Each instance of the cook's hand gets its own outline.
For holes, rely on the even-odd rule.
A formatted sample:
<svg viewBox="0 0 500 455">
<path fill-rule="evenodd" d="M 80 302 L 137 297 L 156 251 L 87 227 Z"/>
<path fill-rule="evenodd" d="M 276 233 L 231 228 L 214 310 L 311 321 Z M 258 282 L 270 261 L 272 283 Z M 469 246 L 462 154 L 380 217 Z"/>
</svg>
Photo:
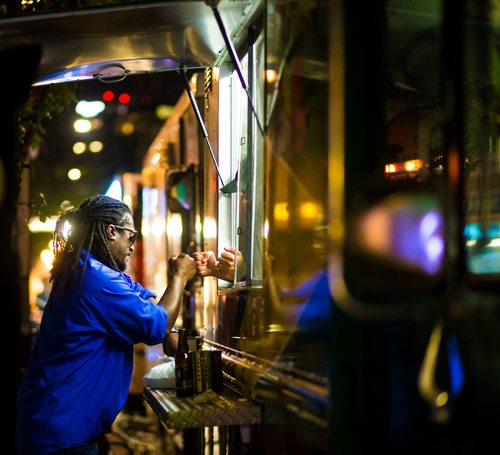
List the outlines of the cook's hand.
<svg viewBox="0 0 500 455">
<path fill-rule="evenodd" d="M 237 264 L 238 272 L 238 278 L 244 274 L 244 264 L 243 257 L 241 252 L 232 247 L 224 247 L 224 250 L 219 258 L 218 257 L 217 263 L 218 277 L 225 280 L 229 281 L 233 281 L 234 277 L 235 267 L 235 263 Z"/>
<path fill-rule="evenodd" d="M 197 271 L 196 263 L 195 260 L 188 255 L 184 253 L 179 253 L 181 254 L 172 256 L 169 260 L 169 265 L 171 272 L 172 276 L 176 275 L 181 277 L 185 280 L 188 281 L 194 277 Z"/>
</svg>

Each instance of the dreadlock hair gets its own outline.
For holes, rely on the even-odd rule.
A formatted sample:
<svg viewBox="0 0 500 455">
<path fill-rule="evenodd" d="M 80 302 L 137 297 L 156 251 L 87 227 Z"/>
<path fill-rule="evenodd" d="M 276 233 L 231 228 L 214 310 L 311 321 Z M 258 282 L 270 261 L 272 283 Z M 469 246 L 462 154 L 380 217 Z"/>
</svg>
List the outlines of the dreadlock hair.
<svg viewBox="0 0 500 455">
<path fill-rule="evenodd" d="M 53 237 L 53 242 L 55 257 L 53 271 L 50 279 L 56 286 L 63 285 L 66 289 L 72 281 L 83 249 L 87 251 L 81 276 L 83 280 L 83 273 L 86 267 L 89 251 L 101 262 L 114 270 L 119 271 L 119 267 L 110 252 L 106 238 L 106 229 L 109 224 L 121 225 L 125 222 L 126 214 L 131 215 L 130 209 L 125 203 L 105 195 L 98 194 L 84 200 L 78 209 L 70 209 L 61 214 L 57 221 Z"/>
</svg>

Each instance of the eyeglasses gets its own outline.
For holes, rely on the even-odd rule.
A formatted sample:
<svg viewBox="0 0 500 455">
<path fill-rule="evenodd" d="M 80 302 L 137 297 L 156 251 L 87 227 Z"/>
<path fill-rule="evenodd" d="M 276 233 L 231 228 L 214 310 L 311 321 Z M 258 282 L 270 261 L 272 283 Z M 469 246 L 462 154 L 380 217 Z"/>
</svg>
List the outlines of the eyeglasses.
<svg viewBox="0 0 500 455">
<path fill-rule="evenodd" d="M 129 247 L 131 247 L 134 243 L 137 237 L 138 231 L 137 231 L 133 229 L 122 226 L 117 225 L 113 225 L 115 228 L 127 231 L 132 233 L 133 234 L 129 236 Z"/>
</svg>

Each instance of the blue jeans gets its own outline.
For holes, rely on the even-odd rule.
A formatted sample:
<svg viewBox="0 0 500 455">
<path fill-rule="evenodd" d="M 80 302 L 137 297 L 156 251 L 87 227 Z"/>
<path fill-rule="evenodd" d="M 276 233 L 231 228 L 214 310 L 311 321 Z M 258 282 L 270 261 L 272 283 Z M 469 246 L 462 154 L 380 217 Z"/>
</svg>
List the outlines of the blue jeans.
<svg viewBox="0 0 500 455">
<path fill-rule="evenodd" d="M 82 445 L 76 446 L 71 447 L 55 451 L 50 455 L 98 455 L 98 445 L 96 441 L 93 441 Z"/>
</svg>

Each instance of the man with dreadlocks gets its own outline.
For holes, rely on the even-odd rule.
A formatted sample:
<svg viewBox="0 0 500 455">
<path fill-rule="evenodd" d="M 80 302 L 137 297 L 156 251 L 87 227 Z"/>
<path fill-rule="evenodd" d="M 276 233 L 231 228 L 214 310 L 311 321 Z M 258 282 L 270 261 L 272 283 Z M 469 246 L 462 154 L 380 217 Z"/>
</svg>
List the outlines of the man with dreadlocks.
<svg viewBox="0 0 500 455">
<path fill-rule="evenodd" d="M 59 217 L 54 234 L 55 262 L 52 275 L 52 288 L 26 374 L 19 390 L 17 412 L 19 453 L 32 455 L 45 454 L 98 454 L 97 439 L 112 423 L 126 401 L 132 375 L 133 347 L 135 343 L 160 344 L 170 331 L 179 313 L 185 284 L 196 274 L 195 261 L 184 253 L 169 259 L 170 275 L 169 285 L 157 304 L 153 301 L 156 295 L 123 273 L 132 252 L 137 233 L 129 207 L 118 200 L 102 195 L 96 195 L 85 200 L 78 209 L 67 210 Z"/>
</svg>

